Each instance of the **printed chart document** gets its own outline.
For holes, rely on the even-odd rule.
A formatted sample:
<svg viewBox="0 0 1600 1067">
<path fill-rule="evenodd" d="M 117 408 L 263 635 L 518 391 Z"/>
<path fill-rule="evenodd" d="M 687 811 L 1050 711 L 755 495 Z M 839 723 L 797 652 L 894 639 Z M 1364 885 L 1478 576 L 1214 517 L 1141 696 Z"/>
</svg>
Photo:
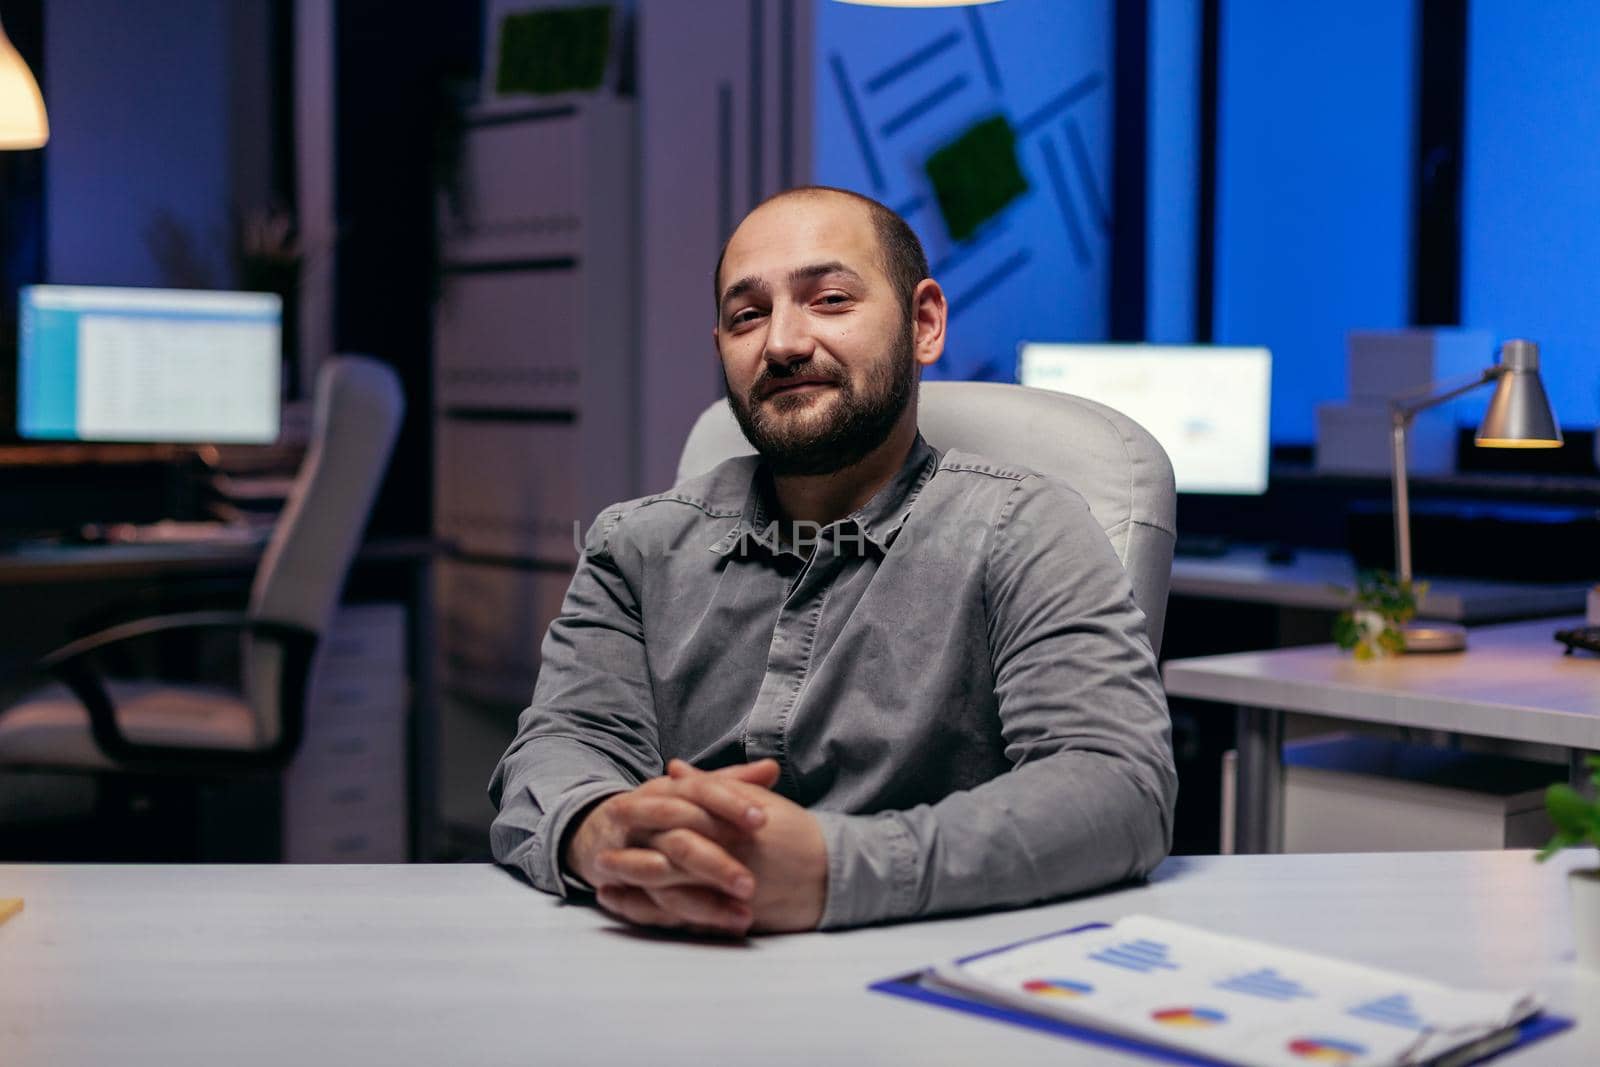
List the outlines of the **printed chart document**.
<svg viewBox="0 0 1600 1067">
<path fill-rule="evenodd" d="M 1114 923 L 1055 934 L 938 966 L 923 981 L 929 989 L 945 988 L 1025 1012 L 1224 1062 L 1263 1066 L 1310 1063 L 1373 1065 L 1467 1062 L 1513 1042 L 1516 1025 L 1539 1011 L 1539 1003 L 1530 991 L 1494 992 L 1466 991 L 1377 969 L 1217 934 L 1158 918 L 1132 915 Z"/>
</svg>

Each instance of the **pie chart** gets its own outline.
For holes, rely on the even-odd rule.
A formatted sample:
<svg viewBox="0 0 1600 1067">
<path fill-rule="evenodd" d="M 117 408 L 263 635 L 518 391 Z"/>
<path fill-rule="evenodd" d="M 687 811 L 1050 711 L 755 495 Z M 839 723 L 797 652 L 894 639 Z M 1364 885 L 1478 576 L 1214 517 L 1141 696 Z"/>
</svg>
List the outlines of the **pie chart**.
<svg viewBox="0 0 1600 1067">
<path fill-rule="evenodd" d="M 1346 1063 L 1366 1053 L 1367 1049 L 1363 1046 L 1352 1042 L 1322 1037 L 1298 1038 L 1288 1044 L 1289 1051 L 1299 1058 L 1326 1063 Z"/>
<path fill-rule="evenodd" d="M 1152 1013 L 1152 1018 L 1163 1025 L 1201 1028 L 1214 1026 L 1226 1022 L 1226 1016 L 1223 1012 L 1203 1007 L 1177 1007 L 1158 1010 Z"/>
<path fill-rule="evenodd" d="M 1076 998 L 1093 992 L 1093 986 L 1087 983 L 1062 979 L 1033 979 L 1023 983 L 1023 989 L 1032 994 L 1049 997 Z"/>
</svg>

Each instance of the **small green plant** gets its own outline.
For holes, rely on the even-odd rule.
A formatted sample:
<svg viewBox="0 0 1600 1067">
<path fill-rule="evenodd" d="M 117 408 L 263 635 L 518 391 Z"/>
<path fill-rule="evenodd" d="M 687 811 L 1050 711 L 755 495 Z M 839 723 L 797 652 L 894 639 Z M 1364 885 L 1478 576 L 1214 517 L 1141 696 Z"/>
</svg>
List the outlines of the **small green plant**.
<svg viewBox="0 0 1600 1067">
<path fill-rule="evenodd" d="M 1351 605 L 1336 618 L 1332 635 L 1339 648 L 1352 652 L 1358 661 L 1404 652 L 1406 645 L 1401 626 L 1415 617 L 1418 603 L 1426 593 L 1427 583 L 1402 582 L 1390 573 L 1382 571 L 1363 571 L 1358 577 L 1358 584 L 1353 596 L 1347 588 L 1335 587 L 1341 594 L 1352 597 Z"/>
<path fill-rule="evenodd" d="M 1546 791 L 1546 807 L 1557 832 L 1536 857 L 1541 863 L 1561 849 L 1587 844 L 1600 848 L 1600 756 L 1591 755 L 1586 758 L 1586 763 L 1593 773 L 1590 780 L 1595 796 L 1591 799 L 1567 784 L 1553 784 Z"/>
</svg>

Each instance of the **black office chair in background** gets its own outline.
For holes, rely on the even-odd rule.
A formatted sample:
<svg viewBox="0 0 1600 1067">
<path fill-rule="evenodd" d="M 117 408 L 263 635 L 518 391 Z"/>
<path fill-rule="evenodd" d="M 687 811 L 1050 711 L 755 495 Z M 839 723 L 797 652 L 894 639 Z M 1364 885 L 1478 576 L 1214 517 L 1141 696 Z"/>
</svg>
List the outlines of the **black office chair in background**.
<svg viewBox="0 0 1600 1067">
<path fill-rule="evenodd" d="M 404 405 L 397 378 L 389 366 L 367 357 L 344 356 L 327 360 L 316 383 L 312 442 L 255 575 L 245 611 L 199 611 L 137 619 L 72 642 L 43 659 L 38 669 L 55 680 L 0 711 L 0 776 L 69 772 L 96 778 L 93 842 L 55 842 L 80 859 L 194 859 L 197 787 L 223 779 L 262 778 L 288 765 L 303 735 L 307 685 L 320 640 L 330 622 L 393 447 Z M 240 632 L 240 677 L 236 688 L 159 680 L 106 678 L 99 667 L 108 653 L 176 633 L 190 638 L 218 630 Z M 276 852 L 273 842 L 244 850 L 251 857 Z M 6 828 L 0 825 L 0 859 L 8 850 Z M 25 782 L 19 806 L 29 807 Z"/>
</svg>

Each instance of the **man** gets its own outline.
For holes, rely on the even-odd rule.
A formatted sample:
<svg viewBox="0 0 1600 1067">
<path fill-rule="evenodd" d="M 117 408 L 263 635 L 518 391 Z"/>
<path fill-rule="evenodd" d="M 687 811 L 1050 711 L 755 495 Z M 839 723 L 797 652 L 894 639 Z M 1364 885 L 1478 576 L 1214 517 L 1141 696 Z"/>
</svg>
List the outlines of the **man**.
<svg viewBox="0 0 1600 1067">
<path fill-rule="evenodd" d="M 730 934 L 823 928 L 1022 903 L 1144 875 L 1167 853 L 1175 786 L 1163 689 L 1127 576 L 1081 497 L 1060 481 L 973 455 L 935 452 L 917 433 L 917 380 L 943 350 L 948 306 L 911 229 L 880 203 L 841 190 L 805 188 L 778 195 L 750 212 L 727 242 L 715 276 L 718 320 L 713 332 L 732 408 L 759 456 L 731 460 L 664 493 L 608 508 L 594 523 L 560 616 L 546 637 L 535 697 L 492 780 L 494 855 L 549 892 L 595 891 L 600 906 L 631 923 Z"/>
</svg>

